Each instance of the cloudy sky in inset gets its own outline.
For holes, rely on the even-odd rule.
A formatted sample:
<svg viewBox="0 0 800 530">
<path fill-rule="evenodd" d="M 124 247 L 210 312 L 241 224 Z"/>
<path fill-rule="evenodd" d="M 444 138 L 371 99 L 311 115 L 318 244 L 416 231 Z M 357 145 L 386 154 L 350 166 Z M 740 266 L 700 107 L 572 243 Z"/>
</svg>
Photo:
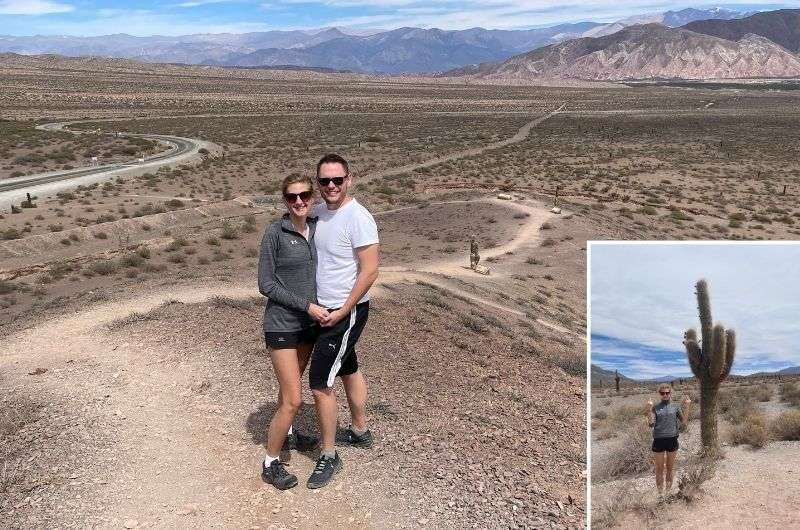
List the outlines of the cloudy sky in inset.
<svg viewBox="0 0 800 530">
<path fill-rule="evenodd" d="M 568 3 L 546 0 L 225 0 L 179 0 L 169 1 L 133 0 L 122 3 L 106 0 L 0 0 L 0 35 L 34 35 L 38 34 L 97 35 L 124 33 L 135 35 L 177 35 L 195 33 L 245 32 L 278 29 L 301 29 L 334 26 L 391 29 L 407 26 L 449 29 L 480 27 L 495 29 L 515 29 L 582 21 L 611 22 L 631 16 L 690 7 L 705 8 L 720 6 L 740 11 L 765 10 L 800 6 L 800 1 L 773 2 L 763 3 L 728 1 L 722 4 L 704 0 L 677 3 L 660 0 L 591 0 Z"/>
<path fill-rule="evenodd" d="M 800 244 L 644 244 L 591 244 L 591 363 L 638 379 L 691 375 L 682 341 L 684 330 L 693 327 L 700 331 L 694 285 L 701 277 L 708 281 L 714 322 L 737 330 L 737 349 L 733 373 L 743 375 L 761 371 L 773 371 L 800 364 Z"/>
</svg>

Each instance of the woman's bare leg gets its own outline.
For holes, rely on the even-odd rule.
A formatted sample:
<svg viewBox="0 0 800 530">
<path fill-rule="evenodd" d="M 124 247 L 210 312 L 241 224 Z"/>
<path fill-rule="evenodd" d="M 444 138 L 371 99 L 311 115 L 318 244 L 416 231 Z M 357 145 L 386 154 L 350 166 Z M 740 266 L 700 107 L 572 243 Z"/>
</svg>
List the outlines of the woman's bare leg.
<svg viewBox="0 0 800 530">
<path fill-rule="evenodd" d="M 665 478 L 666 482 L 666 490 L 668 493 L 671 489 L 673 481 L 674 469 L 674 463 L 677 455 L 677 451 L 673 451 L 669 452 L 666 452 Z"/>
<path fill-rule="evenodd" d="M 297 349 L 296 348 L 271 350 L 271 357 L 275 373 L 279 383 L 278 407 L 269 425 L 267 440 L 267 454 L 276 459 L 279 455 L 288 431 L 302 402 L 300 380 L 300 372 Z"/>
<path fill-rule="evenodd" d="M 654 452 L 653 455 L 655 465 L 656 483 L 659 494 L 663 494 L 664 484 L 664 477 L 665 463 L 666 459 L 665 456 L 665 452 Z"/>
</svg>

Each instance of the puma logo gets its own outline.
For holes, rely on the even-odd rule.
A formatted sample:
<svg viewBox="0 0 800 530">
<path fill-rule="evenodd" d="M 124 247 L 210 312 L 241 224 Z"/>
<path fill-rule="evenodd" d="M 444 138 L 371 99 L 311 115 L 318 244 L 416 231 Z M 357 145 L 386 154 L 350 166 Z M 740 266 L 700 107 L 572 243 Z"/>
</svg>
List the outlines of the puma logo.
<svg viewBox="0 0 800 530">
<path fill-rule="evenodd" d="M 328 343 L 328 345 L 330 348 L 334 348 L 334 349 L 336 348 L 335 344 L 331 343 Z"/>
<path fill-rule="evenodd" d="M 292 240 L 290 241 L 292 245 L 294 245 L 298 243 L 298 241 L 296 240 Z"/>
</svg>

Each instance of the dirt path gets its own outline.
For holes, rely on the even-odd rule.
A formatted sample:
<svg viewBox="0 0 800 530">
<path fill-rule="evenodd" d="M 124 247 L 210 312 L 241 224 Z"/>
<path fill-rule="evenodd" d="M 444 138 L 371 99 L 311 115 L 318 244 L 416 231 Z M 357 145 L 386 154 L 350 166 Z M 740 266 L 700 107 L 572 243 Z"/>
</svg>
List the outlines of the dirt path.
<svg viewBox="0 0 800 530">
<path fill-rule="evenodd" d="M 168 301 L 199 303 L 217 296 L 240 299 L 258 296 L 252 285 L 218 284 L 175 288 L 143 296 L 95 305 L 8 337 L 0 362 L 4 374 L 23 388 L 37 368 L 44 367 L 49 371 L 35 381 L 46 388 L 94 403 L 92 412 L 99 415 L 94 426 L 112 439 L 99 457 L 105 464 L 91 470 L 92 475 L 75 479 L 85 487 L 83 498 L 70 500 L 87 526 L 116 527 L 234 528 L 333 527 L 372 528 L 400 520 L 393 512 L 403 513 L 407 500 L 375 486 L 371 506 L 356 506 L 348 493 L 371 485 L 356 483 L 350 474 L 343 474 L 333 487 L 313 492 L 302 487 L 277 495 L 263 485 L 255 472 L 264 453 L 242 430 L 240 418 L 224 414 L 222 406 L 210 395 L 205 394 L 192 358 L 176 364 L 167 348 L 149 345 L 146 352 L 106 326 L 118 320 L 136 314 L 144 315 Z M 523 311 L 489 300 L 454 285 L 447 276 L 468 277 L 477 284 L 497 282 L 497 276 L 479 277 L 454 259 L 403 270 L 386 268 L 379 282 L 425 281 L 487 307 L 524 318 Z M 484 258 L 503 254 L 538 241 L 540 224 L 552 215 L 541 205 L 525 202 L 502 202 L 507 206 L 530 214 L 514 239 L 483 254 Z M 309 475 L 314 463 L 308 458 L 295 456 L 290 469 L 301 478 Z M 528 124 L 514 137 L 520 139 L 552 113 Z M 554 323 L 540 320 L 540 324 L 562 333 L 578 335 Z M 469 151 L 475 154 L 496 145 Z M 381 477 L 377 469 L 372 476 Z"/>
<path fill-rule="evenodd" d="M 503 147 L 520 142 L 526 139 L 532 129 L 551 117 L 559 113 L 566 107 L 565 103 L 558 108 L 543 115 L 527 123 L 520 128 L 516 134 L 509 138 L 482 146 L 459 151 L 446 155 L 429 159 L 423 162 L 405 165 L 376 172 L 365 175 L 364 179 L 373 179 L 405 173 L 466 157 L 477 156 L 487 151 Z"/>
<path fill-rule="evenodd" d="M 90 508 L 77 503 L 86 522 L 103 527 L 131 527 L 244 528 L 377 527 L 394 520 L 392 510 L 403 513 L 405 504 L 376 487 L 370 509 L 353 504 L 348 493 L 364 486 L 345 473 L 333 487 L 314 492 L 302 487 L 277 495 L 263 485 L 256 473 L 263 450 L 242 432 L 241 423 L 233 420 L 214 399 L 195 389 L 202 388 L 191 359 L 174 366 L 169 350 L 148 345 L 146 355 L 122 333 L 116 333 L 106 326 L 131 315 L 144 315 L 168 301 L 199 303 L 217 296 L 240 299 L 258 296 L 251 285 L 223 285 L 185 286 L 135 298 L 96 305 L 12 336 L 1 356 L 3 370 L 12 380 L 24 383 L 26 376 L 43 366 L 53 373 L 36 380 L 62 392 L 102 404 L 98 412 L 103 416 L 94 427 L 107 433 L 115 441 L 102 452 L 115 461 L 87 476 L 75 475 L 75 480 L 92 484 L 84 495 L 95 499 Z M 426 265 L 425 270 L 385 271 L 380 282 L 424 281 L 488 307 L 524 318 L 523 312 L 455 287 L 441 277 L 441 271 L 453 271 L 453 262 Z M 536 240 L 543 213 L 532 214 L 516 238 L 493 252 L 498 253 Z M 314 462 L 304 456 L 295 456 L 289 467 L 299 477 L 309 476 Z M 69 379 L 54 374 L 69 365 L 91 367 L 71 373 Z M 575 334 L 559 325 L 539 320 L 541 324 L 563 333 Z M 534 212 L 532 205 L 518 204 L 514 207 Z M 493 282 L 493 277 L 477 277 L 482 282 Z"/>
</svg>

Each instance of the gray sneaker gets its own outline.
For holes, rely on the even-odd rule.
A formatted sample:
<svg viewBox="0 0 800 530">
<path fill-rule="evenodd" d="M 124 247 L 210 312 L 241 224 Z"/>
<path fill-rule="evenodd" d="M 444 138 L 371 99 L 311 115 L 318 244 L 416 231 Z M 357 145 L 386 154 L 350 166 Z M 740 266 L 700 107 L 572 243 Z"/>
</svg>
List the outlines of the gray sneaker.
<svg viewBox="0 0 800 530">
<path fill-rule="evenodd" d="M 308 480 L 307 485 L 308 489 L 315 489 L 320 488 L 328 484 L 333 478 L 333 476 L 341 470 L 343 466 L 342 462 L 337 452 L 334 457 L 327 457 L 321 454 L 315 466 L 314 470 Z"/>
<path fill-rule="evenodd" d="M 336 445 L 341 446 L 350 446 L 360 448 L 371 448 L 374 442 L 372 434 L 370 430 L 367 430 L 360 435 L 356 434 L 352 429 L 352 427 L 347 427 L 349 428 L 337 432 L 335 440 Z"/>
</svg>

